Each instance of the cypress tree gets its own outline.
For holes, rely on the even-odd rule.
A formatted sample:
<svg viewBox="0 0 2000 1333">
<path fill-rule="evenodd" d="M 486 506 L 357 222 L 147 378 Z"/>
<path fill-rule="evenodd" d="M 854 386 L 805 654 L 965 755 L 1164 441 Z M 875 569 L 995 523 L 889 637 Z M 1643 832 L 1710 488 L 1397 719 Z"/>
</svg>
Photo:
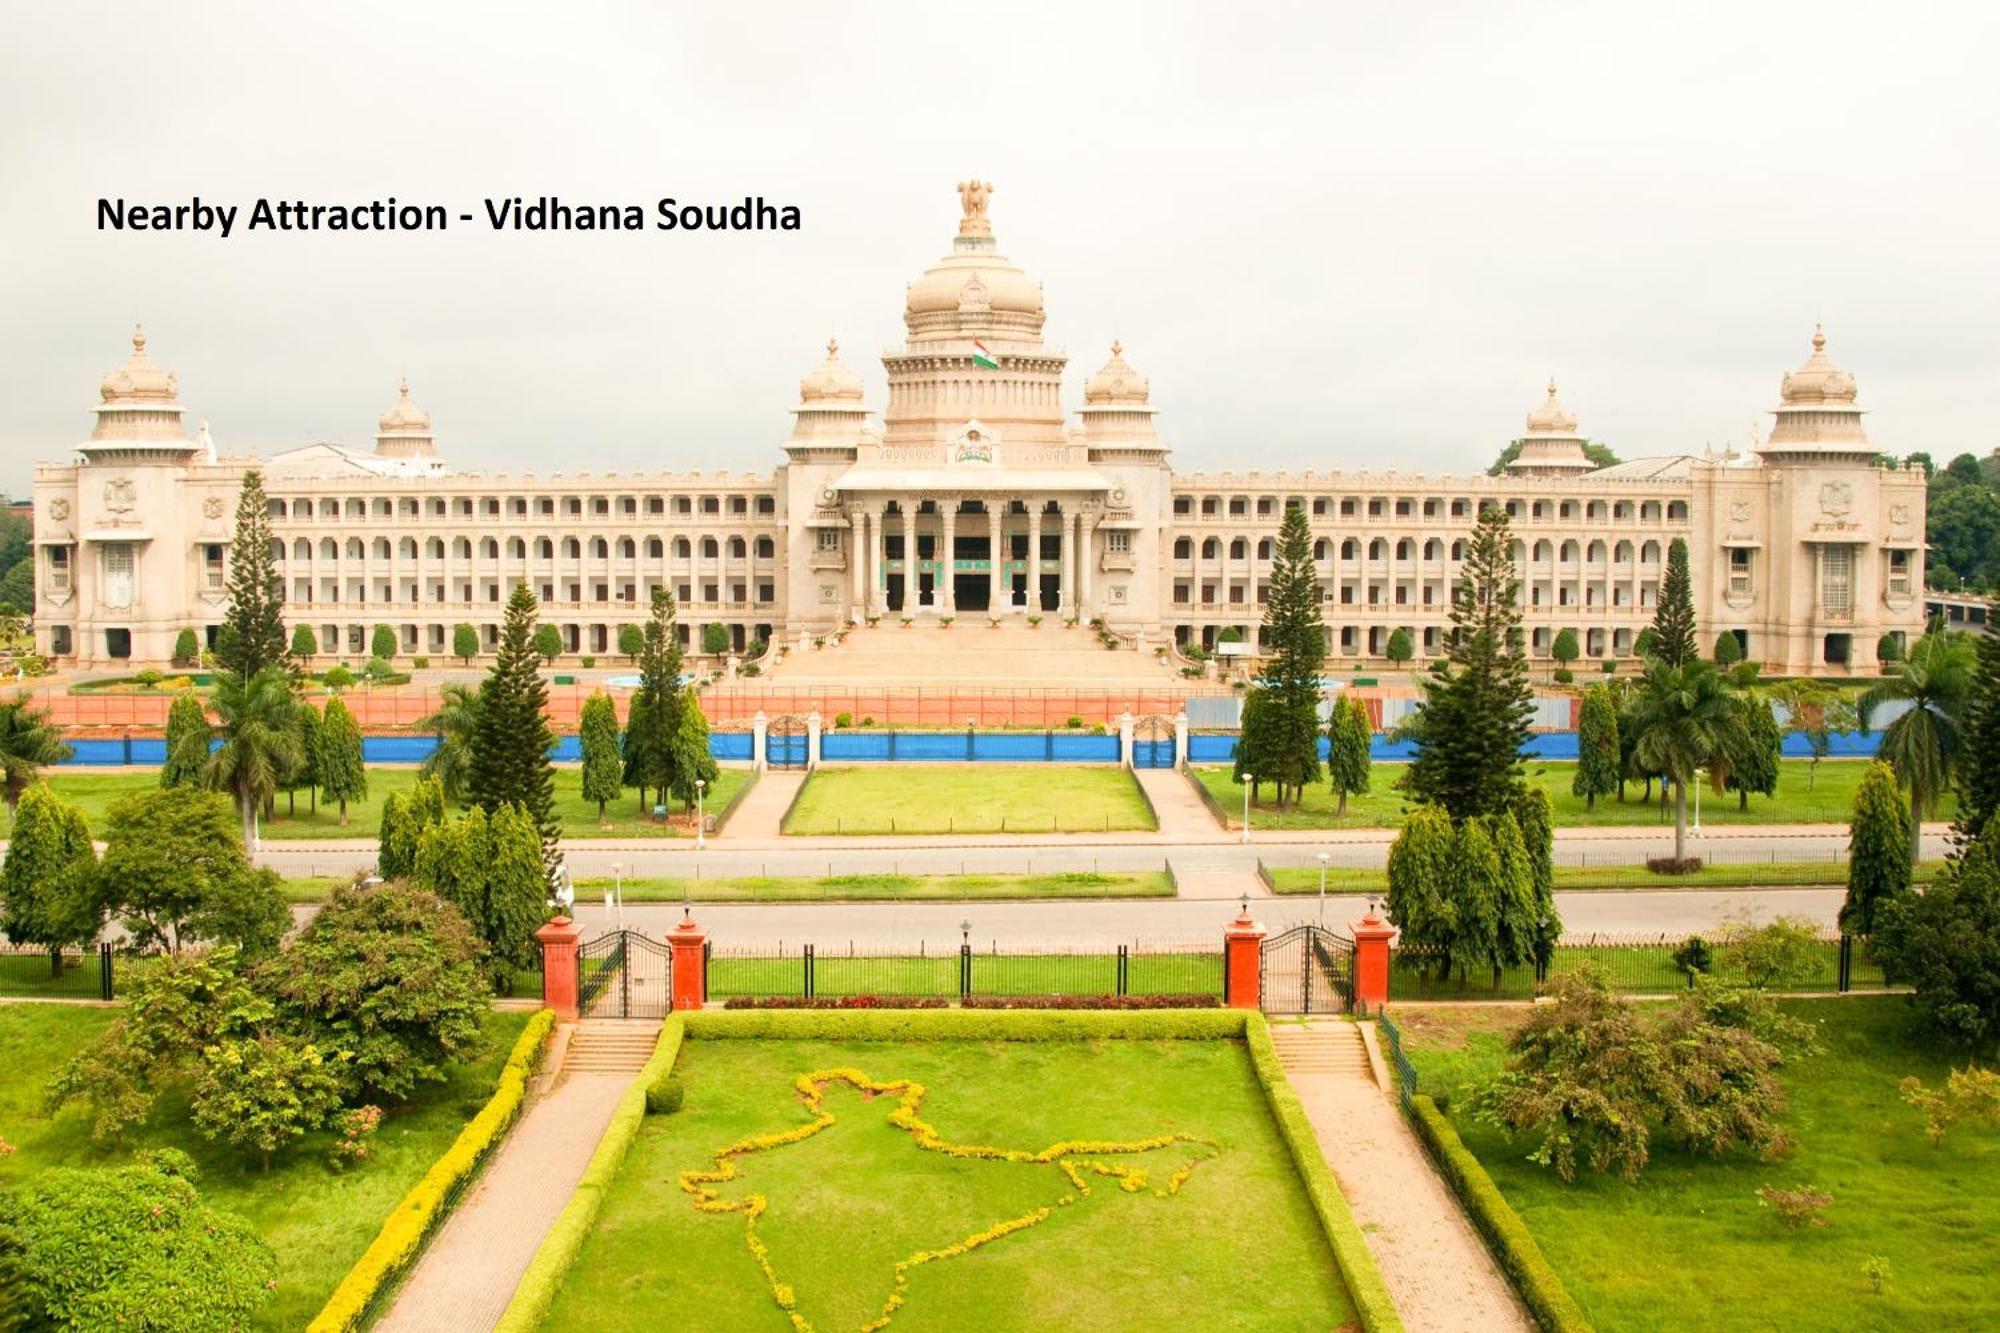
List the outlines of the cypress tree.
<svg viewBox="0 0 2000 1333">
<path fill-rule="evenodd" d="M 409 878 L 414 868 L 417 834 L 403 794 L 392 792 L 384 799 L 378 835 L 378 856 L 376 874 L 385 881 Z"/>
<path fill-rule="evenodd" d="M 339 824 L 347 824 L 347 802 L 364 799 L 367 793 L 367 777 L 362 755 L 362 739 L 358 724 L 345 704 L 337 695 L 328 700 L 318 729 L 316 761 L 316 773 L 320 790 L 339 807 Z"/>
<path fill-rule="evenodd" d="M 1417 754 L 1404 776 L 1404 785 L 1418 800 L 1443 806 L 1455 821 L 1508 810 L 1525 783 L 1521 753 L 1529 739 L 1533 705 L 1524 653 L 1519 596 L 1506 514 L 1494 505 L 1481 511 L 1454 594 L 1447 657 L 1438 662 L 1425 682 Z"/>
<path fill-rule="evenodd" d="M 548 754 L 555 741 L 546 719 L 547 687 L 540 673 L 541 662 L 533 646 L 538 603 L 524 583 L 515 587 L 508 602 L 495 660 L 482 686 L 478 714 L 470 749 L 468 789 L 471 803 L 490 814 L 507 804 L 519 804 L 534 820 L 542 838 L 545 862 L 554 865 L 559 827 L 554 811 L 554 770 Z"/>
<path fill-rule="evenodd" d="M 662 805 L 674 783 L 674 740 L 679 728 L 682 657 L 678 639 L 674 597 L 665 586 L 653 589 L 650 618 L 645 628 L 645 643 L 640 656 L 640 680 L 627 726 L 637 758 L 637 772 L 628 774 L 628 781 L 657 792 Z"/>
<path fill-rule="evenodd" d="M 318 654 L 319 647 L 316 633 L 310 624 L 300 623 L 293 631 L 290 648 L 292 656 L 302 669 Z"/>
<path fill-rule="evenodd" d="M 604 813 L 607 802 L 616 800 L 622 793 L 622 767 L 619 751 L 619 731 L 615 705 L 610 697 L 599 689 L 586 700 L 579 719 L 580 743 L 582 754 L 581 788 L 584 800 L 597 802 L 599 827 L 609 827 Z"/>
<path fill-rule="evenodd" d="M 1477 816 L 1457 823 L 1453 846 L 1453 895 L 1457 908 L 1457 928 L 1453 943 L 1452 964 L 1463 982 L 1473 964 L 1486 964 L 1498 971 L 1501 945 L 1500 928 L 1505 900 L 1510 896 L 1506 867 L 1494 835 L 1494 820 Z"/>
<path fill-rule="evenodd" d="M 1726 740 L 1730 758 L 1725 788 L 1739 793 L 1739 809 L 1747 810 L 1749 794 L 1755 793 L 1770 796 L 1775 793 L 1781 769 L 1782 733 L 1767 701 L 1753 696 L 1740 698 L 1741 727 Z"/>
<path fill-rule="evenodd" d="M 1238 785 L 1249 784 L 1253 803 L 1261 801 L 1260 784 L 1268 779 L 1266 775 L 1275 764 L 1270 758 L 1273 728 L 1270 721 L 1273 709 L 1271 693 L 1254 683 L 1246 692 L 1240 714 L 1239 733 L 1233 761 L 1232 778 Z"/>
<path fill-rule="evenodd" d="M 548 883 L 538 831 L 531 817 L 516 805 L 497 812 L 489 823 L 489 857 L 480 929 L 494 958 L 514 967 L 532 967 L 536 945 L 532 934 L 547 918 Z"/>
<path fill-rule="evenodd" d="M 1729 631 L 1722 631 L 1717 637 L 1714 650 L 1713 659 L 1716 665 L 1724 667 L 1736 665 L 1743 660 L 1743 651 L 1736 635 Z"/>
<path fill-rule="evenodd" d="M 228 602 L 218 634 L 215 655 L 218 666 L 248 680 L 268 666 L 290 666 L 282 617 L 283 584 L 272 558 L 267 499 L 260 472 L 252 468 L 244 477 L 237 506 L 227 588 Z"/>
<path fill-rule="evenodd" d="M 1387 856 L 1387 919 L 1402 931 L 1398 958 L 1419 965 L 1430 976 L 1442 975 L 1450 970 L 1458 929 L 1458 906 L 1452 891 L 1454 875 L 1454 833 L 1450 817 L 1440 807 L 1425 805 L 1411 811 Z"/>
<path fill-rule="evenodd" d="M 1856 791 L 1850 827 L 1848 891 L 1838 918 L 1842 931 L 1863 936 L 1872 935 L 1883 905 L 1911 890 L 1910 834 L 1900 785 L 1890 764 L 1872 761 Z"/>
<path fill-rule="evenodd" d="M 1607 687 L 1598 684 L 1584 693 L 1579 720 L 1579 757 L 1572 783 L 1572 794 L 1586 797 L 1586 809 L 1593 809 L 1596 796 L 1610 794 L 1620 786 L 1622 754 L 1616 706 Z"/>
<path fill-rule="evenodd" d="M 1540 940 L 1540 924 L 1537 905 L 1537 856 L 1531 851 L 1517 814 L 1511 811 L 1482 821 L 1488 825 L 1499 865 L 1493 945 L 1489 960 L 1497 982 L 1503 968 L 1534 962 Z"/>
<path fill-rule="evenodd" d="M 1333 789 L 1338 795 L 1337 814 L 1345 815 L 1349 795 L 1365 794 L 1369 789 L 1372 736 L 1372 724 L 1366 705 L 1358 698 L 1344 695 L 1334 700 L 1329 716 L 1327 733 L 1329 745 L 1328 767 Z"/>
<path fill-rule="evenodd" d="M 1317 705 L 1320 697 L 1325 641 L 1320 592 L 1312 561 L 1308 520 L 1303 506 L 1287 506 L 1275 548 L 1263 625 L 1263 637 L 1267 650 L 1258 684 L 1267 692 L 1266 743 L 1260 750 L 1261 766 L 1257 776 L 1277 782 L 1279 805 L 1285 804 L 1289 790 L 1294 798 L 1319 777 Z"/>
<path fill-rule="evenodd" d="M 207 761 L 212 733 L 202 699 L 193 693 L 177 695 L 170 706 L 165 725 L 166 756 L 160 772 L 160 787 L 199 786 L 201 771 Z"/>
<path fill-rule="evenodd" d="M 444 821 L 447 803 L 442 784 L 436 777 L 420 777 L 412 790 L 408 803 L 408 809 L 413 829 L 420 833 L 425 828 Z"/>
<path fill-rule="evenodd" d="M 1976 664 L 1965 713 L 1964 746 L 1958 758 L 1957 773 L 1959 808 L 1953 832 L 1960 843 L 1970 843 L 1985 828 L 2000 807 L 2000 637 L 1990 634 L 1979 636 L 1975 644 Z"/>
<path fill-rule="evenodd" d="M 293 717 L 302 763 L 287 776 L 288 799 L 295 813 L 295 791 L 299 786 L 308 789 L 311 810 L 316 813 L 320 776 L 320 736 L 322 712 L 302 698 Z"/>
<path fill-rule="evenodd" d="M 636 789 L 641 815 L 647 811 L 647 793 L 650 788 L 654 764 L 645 747 L 654 739 L 654 730 L 650 724 L 651 704 L 643 691 L 634 694 L 629 704 L 626 727 L 621 739 L 622 781 L 624 786 Z"/>
<path fill-rule="evenodd" d="M 1684 539 L 1677 537 L 1670 543 L 1666 567 L 1652 626 L 1651 656 L 1671 667 L 1679 667 L 1699 659 L 1687 544 Z"/>
<path fill-rule="evenodd" d="M 1527 857 L 1531 893 L 1528 908 L 1529 923 L 1515 928 L 1532 941 L 1530 958 L 1545 970 L 1551 961 L 1562 930 L 1560 916 L 1553 899 L 1554 884 L 1553 837 L 1554 823 L 1552 805 L 1547 793 L 1538 787 L 1528 787 L 1515 807 L 1514 813 Z"/>
<path fill-rule="evenodd" d="M 678 707 L 678 723 L 672 745 L 672 794 L 683 803 L 684 809 L 692 812 L 697 804 L 697 780 L 713 787 L 719 775 L 719 769 L 709 749 L 709 726 L 694 689 L 691 685 L 682 691 Z"/>
</svg>

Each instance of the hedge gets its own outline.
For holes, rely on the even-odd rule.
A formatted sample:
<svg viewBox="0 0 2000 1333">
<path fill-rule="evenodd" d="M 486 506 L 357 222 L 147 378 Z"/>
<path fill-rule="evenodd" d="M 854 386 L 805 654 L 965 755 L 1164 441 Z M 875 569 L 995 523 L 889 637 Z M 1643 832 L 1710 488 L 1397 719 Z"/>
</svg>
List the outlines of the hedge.
<svg viewBox="0 0 2000 1333">
<path fill-rule="evenodd" d="M 653 1055 L 626 1090 L 569 1201 L 542 1240 L 495 1328 L 495 1333 L 533 1333 L 541 1327 L 584 1242 L 595 1223 L 605 1195 L 620 1171 L 646 1114 L 647 1092 L 675 1063 L 684 1033 L 684 1016 L 676 1014 L 665 1021 Z"/>
<path fill-rule="evenodd" d="M 1366 1333 L 1399 1333 L 1403 1326 L 1385 1282 L 1355 1218 L 1330 1169 L 1321 1144 L 1302 1103 L 1286 1077 L 1261 1012 L 1248 1014 L 1244 1034 L 1256 1076 L 1263 1088 L 1274 1119 L 1329 1242 Z"/>
<path fill-rule="evenodd" d="M 1411 1118 L 1448 1184 L 1452 1187 L 1541 1329 L 1554 1333 L 1590 1333 L 1591 1326 L 1538 1246 L 1528 1228 L 1431 1098 L 1418 1092 L 1408 1100 Z"/>
<path fill-rule="evenodd" d="M 389 1215 L 374 1240 L 341 1281 L 307 1329 L 307 1333 L 345 1333 L 362 1325 L 379 1295 L 402 1274 L 421 1252 L 426 1240 L 448 1214 L 459 1193 L 512 1123 L 524 1100 L 527 1080 L 538 1064 L 554 1022 L 554 1012 L 542 1009 L 529 1018 L 500 1072 L 492 1096 Z"/>
</svg>

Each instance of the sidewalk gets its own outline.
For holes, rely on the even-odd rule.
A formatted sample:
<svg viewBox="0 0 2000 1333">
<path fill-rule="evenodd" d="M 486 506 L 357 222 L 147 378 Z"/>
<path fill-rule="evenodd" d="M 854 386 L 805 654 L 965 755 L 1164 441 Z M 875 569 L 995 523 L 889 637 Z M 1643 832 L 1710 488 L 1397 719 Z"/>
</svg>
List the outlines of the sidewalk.
<svg viewBox="0 0 2000 1333">
<path fill-rule="evenodd" d="M 779 842 L 782 838 L 780 823 L 804 784 L 806 772 L 800 769 L 774 770 L 764 771 L 730 817 L 726 827 L 709 838 L 710 843 L 719 843 L 726 837 L 729 846 L 753 840 Z M 681 839 L 691 851 L 692 843 Z"/>
</svg>

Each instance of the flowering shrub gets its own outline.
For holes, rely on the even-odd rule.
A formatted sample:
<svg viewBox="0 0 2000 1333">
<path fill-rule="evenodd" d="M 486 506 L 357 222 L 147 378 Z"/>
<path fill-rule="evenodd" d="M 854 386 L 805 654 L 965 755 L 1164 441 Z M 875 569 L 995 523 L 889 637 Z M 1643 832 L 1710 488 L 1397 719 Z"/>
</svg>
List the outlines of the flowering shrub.
<svg viewBox="0 0 2000 1333">
<path fill-rule="evenodd" d="M 1806 1186 L 1789 1190 L 1765 1186 L 1756 1192 L 1761 1203 L 1776 1210 L 1780 1221 L 1788 1230 L 1798 1230 L 1806 1227 L 1821 1228 L 1828 1224 L 1823 1212 L 1832 1202 L 1832 1195 Z"/>
<path fill-rule="evenodd" d="M 813 1325 L 796 1309 L 796 1290 L 780 1278 L 756 1229 L 757 1220 L 768 1208 L 767 1197 L 754 1191 L 738 1201 L 723 1198 L 716 1186 L 737 1178 L 736 1159 L 810 1139 L 837 1121 L 822 1105 L 829 1084 L 846 1083 L 865 1096 L 898 1095 L 888 1123 L 909 1133 L 918 1148 L 952 1157 L 1055 1166 L 1074 1191 L 1058 1198 L 1058 1208 L 1091 1193 L 1089 1175 L 1115 1180 L 1125 1193 L 1144 1193 L 1150 1184 L 1146 1169 L 1103 1160 L 1187 1144 L 1195 1149 L 1154 1193 L 1163 1198 L 1177 1194 L 1199 1163 L 1220 1152 L 1218 1145 L 1185 1133 L 1168 1133 L 1130 1141 L 1065 1140 L 1036 1151 L 949 1142 L 918 1114 L 927 1093 L 924 1085 L 906 1079 L 877 1082 L 855 1067 L 818 1070 L 798 1076 L 793 1085 L 812 1120 L 789 1129 L 745 1138 L 714 1153 L 713 1169 L 685 1171 L 678 1178 L 679 1189 L 693 1197 L 695 1209 L 706 1214 L 742 1213 L 746 1245 L 764 1275 L 776 1304 L 787 1313 L 796 1333 L 812 1333 Z M 971 1235 L 941 1249 L 919 1251 L 895 1264 L 893 1288 L 877 1318 L 862 1326 L 862 1333 L 879 1333 L 905 1301 L 909 1269 L 957 1256 L 1046 1220 L 1055 1208 L 1041 1207 Z"/>
<path fill-rule="evenodd" d="M 950 1007 L 950 1000 L 938 997 L 854 995 L 834 997 L 757 996 L 733 996 L 724 1001 L 724 1009 L 933 1009 Z"/>
<path fill-rule="evenodd" d="M 330 1164 L 336 1171 L 363 1161 L 371 1154 L 373 1137 L 382 1120 L 383 1112 L 379 1106 L 365 1105 L 342 1112 L 335 1121 L 341 1137 L 331 1148 Z"/>
</svg>

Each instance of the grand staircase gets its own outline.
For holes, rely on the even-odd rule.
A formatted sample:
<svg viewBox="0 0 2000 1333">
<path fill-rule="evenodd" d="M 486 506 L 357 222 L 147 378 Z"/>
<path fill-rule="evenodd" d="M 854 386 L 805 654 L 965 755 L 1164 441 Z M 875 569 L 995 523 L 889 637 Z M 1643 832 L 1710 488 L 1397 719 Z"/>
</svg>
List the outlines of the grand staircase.
<svg viewBox="0 0 2000 1333">
<path fill-rule="evenodd" d="M 1129 640 L 1110 650 L 1088 625 L 1065 626 L 1051 614 L 1038 626 L 1029 626 L 1020 615 L 1008 615 L 995 628 L 982 612 L 960 615 L 950 627 L 940 625 L 934 616 L 924 615 L 905 628 L 895 616 L 884 617 L 877 626 L 854 626 L 838 643 L 828 640 L 821 648 L 794 649 L 771 665 L 766 677 L 777 684 L 884 687 L 935 686 L 1082 689 L 1137 686 L 1156 687 L 1184 684 L 1171 660 L 1156 654 L 1157 642 L 1136 651 Z"/>
</svg>

